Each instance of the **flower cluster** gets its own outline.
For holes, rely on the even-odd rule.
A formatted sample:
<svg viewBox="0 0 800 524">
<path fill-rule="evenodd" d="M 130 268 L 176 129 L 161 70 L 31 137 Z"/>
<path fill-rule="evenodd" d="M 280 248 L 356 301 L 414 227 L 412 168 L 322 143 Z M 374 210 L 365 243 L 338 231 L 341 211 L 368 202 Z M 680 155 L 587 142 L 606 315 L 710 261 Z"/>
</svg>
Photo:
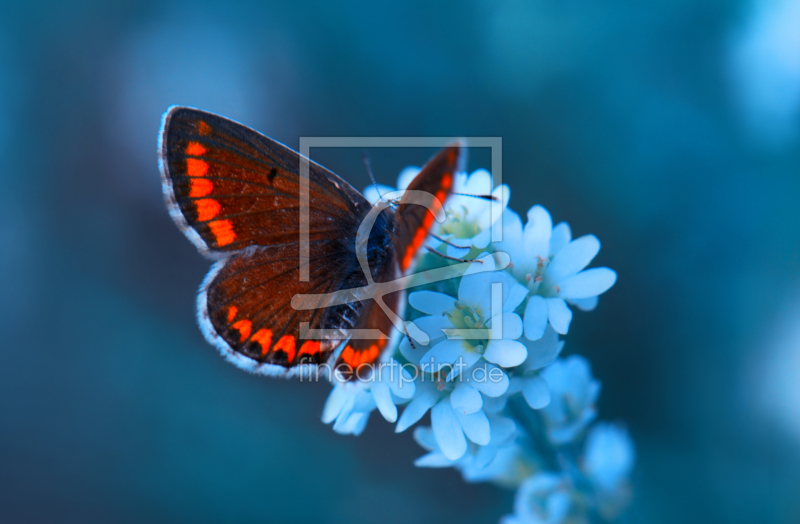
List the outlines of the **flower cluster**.
<svg viewBox="0 0 800 524">
<path fill-rule="evenodd" d="M 335 383 L 322 417 L 337 432 L 359 435 L 375 409 L 401 433 L 430 414 L 430 427 L 415 427 L 414 438 L 427 452 L 415 462 L 419 467 L 455 467 L 467 482 L 489 481 L 516 489 L 514 513 L 503 518 L 504 523 L 538 523 L 585 522 L 593 519 L 612 520 L 624 510 L 630 498 L 629 477 L 635 461 L 634 447 L 625 427 L 595 421 L 600 382 L 592 376 L 588 361 L 577 354 L 559 358 L 576 308 L 587 312 L 597 306 L 599 296 L 614 285 L 617 273 L 607 267 L 587 268 L 600 250 L 600 241 L 592 234 L 573 239 L 568 223 L 554 224 L 548 211 L 540 205 L 528 210 L 526 223 L 508 206 L 509 190 L 504 184 L 493 189 L 491 174 L 481 169 L 469 175 L 460 172 L 455 179 L 455 195 L 446 202 L 446 222 L 435 225 L 426 245 L 449 258 L 430 253 L 421 256 L 415 272 L 457 265 L 453 258 L 470 260 L 454 279 L 431 283 L 421 279 L 408 295 L 407 334 L 397 343 L 391 358 L 380 364 L 367 382 Z M 373 202 L 395 188 L 370 186 L 364 193 Z M 409 167 L 401 173 L 397 187 L 404 189 L 419 170 Z M 502 240 L 493 242 L 492 228 L 502 227 Z M 491 199 L 466 195 L 492 195 Z M 398 418 L 398 406 L 405 406 Z"/>
</svg>

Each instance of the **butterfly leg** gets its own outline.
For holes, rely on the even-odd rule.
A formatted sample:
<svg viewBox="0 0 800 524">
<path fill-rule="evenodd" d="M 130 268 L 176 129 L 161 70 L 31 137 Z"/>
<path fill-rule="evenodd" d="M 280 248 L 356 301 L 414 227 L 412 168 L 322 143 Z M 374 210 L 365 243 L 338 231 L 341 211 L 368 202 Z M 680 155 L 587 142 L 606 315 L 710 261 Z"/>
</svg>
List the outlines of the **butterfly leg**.
<svg viewBox="0 0 800 524">
<path fill-rule="evenodd" d="M 453 257 L 446 255 L 435 249 L 425 246 L 428 251 L 442 258 L 458 262 L 472 262 L 483 263 L 483 260 L 474 259 L 470 259 L 470 260 Z"/>
<path fill-rule="evenodd" d="M 453 243 L 433 233 L 429 233 L 429 236 L 431 236 L 436 239 L 444 243 L 459 249 L 467 249 L 471 246 L 460 246 Z"/>
</svg>

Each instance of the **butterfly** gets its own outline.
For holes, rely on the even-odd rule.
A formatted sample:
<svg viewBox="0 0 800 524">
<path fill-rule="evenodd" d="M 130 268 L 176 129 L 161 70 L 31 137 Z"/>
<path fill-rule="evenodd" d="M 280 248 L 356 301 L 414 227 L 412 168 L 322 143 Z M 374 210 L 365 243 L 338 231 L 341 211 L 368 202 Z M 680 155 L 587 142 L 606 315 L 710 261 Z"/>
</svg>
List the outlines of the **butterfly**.
<svg viewBox="0 0 800 524">
<path fill-rule="evenodd" d="M 308 159 L 307 193 L 301 193 L 301 156 L 296 151 L 250 128 L 218 115 L 188 107 L 173 106 L 164 114 L 159 137 L 159 157 L 163 194 L 172 219 L 202 254 L 215 261 L 201 286 L 197 300 L 197 318 L 204 336 L 229 362 L 254 373 L 285 377 L 311 375 L 324 365 L 342 371 L 347 381 L 361 376 L 359 371 L 382 359 L 397 331 L 387 313 L 372 299 L 304 310 L 292 307 L 292 297 L 360 288 L 368 282 L 358 258 L 356 242 L 359 226 L 373 207 L 364 196 L 339 176 Z M 432 195 L 432 202 L 441 210 L 465 157 L 464 146 L 458 141 L 437 153 L 411 182 L 405 195 L 391 206 L 384 206 L 373 222 L 365 248 L 369 271 L 374 282 L 388 282 L 409 273 L 434 221 L 435 207 L 417 205 L 406 197 L 417 190 Z M 403 293 L 399 291 L 383 296 L 384 303 L 398 315 L 402 315 Z M 307 250 L 301 246 L 301 194 L 307 195 Z M 375 338 L 350 338 L 354 330 L 380 330 Z M 301 278 L 301 256 L 307 254 L 307 278 Z M 304 325 L 324 335 L 308 338 Z"/>
</svg>

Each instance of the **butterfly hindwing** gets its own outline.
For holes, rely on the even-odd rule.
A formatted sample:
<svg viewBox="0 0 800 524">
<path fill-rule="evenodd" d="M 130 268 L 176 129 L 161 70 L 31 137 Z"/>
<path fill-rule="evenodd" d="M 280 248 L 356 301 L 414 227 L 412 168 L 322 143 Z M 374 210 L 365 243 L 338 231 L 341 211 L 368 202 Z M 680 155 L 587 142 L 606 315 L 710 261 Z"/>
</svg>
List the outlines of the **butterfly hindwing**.
<svg viewBox="0 0 800 524">
<path fill-rule="evenodd" d="M 298 243 L 290 243 L 267 247 L 252 247 L 217 263 L 204 282 L 198 301 L 199 321 L 207 338 L 218 347 L 226 358 L 250 371 L 273 375 L 291 374 L 292 369 L 302 373 L 305 365 L 316 366 L 326 362 L 337 345 L 336 338 L 343 339 L 346 335 L 344 330 L 338 332 L 343 335 L 324 340 L 302 339 L 300 327 L 302 322 L 308 322 L 311 329 L 345 327 L 338 322 L 335 308 L 297 311 L 290 306 L 292 297 L 299 293 L 325 293 L 334 291 L 342 285 L 347 268 L 342 265 L 330 264 L 329 256 L 344 256 L 337 245 L 326 245 L 326 240 L 313 243 L 309 282 L 300 281 L 298 261 Z"/>
</svg>

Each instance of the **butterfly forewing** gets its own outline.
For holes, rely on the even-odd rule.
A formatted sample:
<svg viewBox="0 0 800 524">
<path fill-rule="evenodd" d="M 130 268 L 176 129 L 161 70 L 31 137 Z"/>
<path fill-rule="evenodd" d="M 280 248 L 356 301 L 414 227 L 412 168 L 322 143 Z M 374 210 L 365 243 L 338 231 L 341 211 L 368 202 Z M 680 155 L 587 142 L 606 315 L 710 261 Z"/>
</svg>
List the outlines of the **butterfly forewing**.
<svg viewBox="0 0 800 524">
<path fill-rule="evenodd" d="M 285 146 L 247 127 L 217 115 L 185 107 L 173 107 L 165 114 L 161 135 L 161 169 L 165 196 L 173 218 L 202 252 L 215 256 L 252 245 L 268 245 L 298 241 L 300 193 L 299 154 Z M 349 233 L 350 228 L 369 208 L 367 201 L 348 183 L 316 163 L 309 161 L 309 230 L 311 240 Z"/>
<path fill-rule="evenodd" d="M 445 201 L 452 191 L 456 173 L 460 171 L 464 158 L 464 148 L 462 142 L 456 142 L 442 150 L 424 166 L 408 187 L 407 190 L 423 191 L 430 196 L 430 205 L 437 210 L 443 206 Z M 425 206 L 409 203 L 408 198 L 403 197 L 397 210 L 397 233 L 394 238 L 401 271 L 408 272 L 411 268 L 415 257 L 429 234 L 435 220 L 434 214 Z"/>
</svg>

